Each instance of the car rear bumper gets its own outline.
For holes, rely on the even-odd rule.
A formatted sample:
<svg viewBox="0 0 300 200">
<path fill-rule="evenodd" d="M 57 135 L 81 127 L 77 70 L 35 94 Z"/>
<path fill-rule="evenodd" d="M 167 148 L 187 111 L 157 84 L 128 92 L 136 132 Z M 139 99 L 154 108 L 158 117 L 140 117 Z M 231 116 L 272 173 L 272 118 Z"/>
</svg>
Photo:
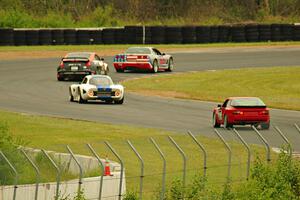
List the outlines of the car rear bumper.
<svg viewBox="0 0 300 200">
<path fill-rule="evenodd" d="M 147 62 L 131 62 L 133 63 L 129 62 L 115 62 L 113 63 L 116 70 L 118 69 L 125 70 L 130 70 L 134 69 L 141 70 L 150 70 L 154 67 L 152 67 L 151 63 Z"/>
<path fill-rule="evenodd" d="M 238 117 L 234 118 L 233 119 L 230 123 L 232 124 L 239 125 L 250 124 L 265 123 L 269 123 L 270 120 L 269 117 L 241 117 L 237 118 Z"/>
<path fill-rule="evenodd" d="M 78 77 L 82 78 L 87 75 L 90 75 L 95 73 L 91 71 L 58 71 L 57 74 L 57 78 L 66 78 L 71 79 L 80 78 Z"/>
</svg>

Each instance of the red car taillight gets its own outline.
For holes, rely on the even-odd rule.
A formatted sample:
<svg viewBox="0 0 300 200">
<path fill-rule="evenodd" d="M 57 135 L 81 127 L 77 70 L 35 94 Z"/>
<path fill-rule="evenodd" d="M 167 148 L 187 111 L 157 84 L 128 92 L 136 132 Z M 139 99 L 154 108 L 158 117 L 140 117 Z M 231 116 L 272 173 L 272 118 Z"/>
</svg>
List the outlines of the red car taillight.
<svg viewBox="0 0 300 200">
<path fill-rule="evenodd" d="M 62 70 L 64 68 L 64 64 L 63 61 L 62 61 L 59 66 Z"/>
<path fill-rule="evenodd" d="M 88 68 L 92 67 L 91 66 L 91 63 L 92 62 L 88 61 L 85 66 Z"/>
<path fill-rule="evenodd" d="M 245 114 L 241 111 L 237 110 L 232 112 L 234 113 L 232 114 L 237 115 L 241 115 Z"/>
<path fill-rule="evenodd" d="M 263 110 L 265 111 L 261 111 L 260 114 L 263 115 L 269 115 L 269 111 L 267 110 Z"/>
</svg>

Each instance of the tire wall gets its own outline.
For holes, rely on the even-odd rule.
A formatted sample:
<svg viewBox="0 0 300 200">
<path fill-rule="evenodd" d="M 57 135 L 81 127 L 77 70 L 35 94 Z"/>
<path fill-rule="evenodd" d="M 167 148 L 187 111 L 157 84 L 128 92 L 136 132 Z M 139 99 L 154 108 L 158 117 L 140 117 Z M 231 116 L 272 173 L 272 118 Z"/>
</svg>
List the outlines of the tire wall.
<svg viewBox="0 0 300 200">
<path fill-rule="evenodd" d="M 300 25 L 294 24 L 248 24 L 244 25 L 231 25 L 209 26 L 128 26 L 117 28 L 101 28 L 79 29 L 22 29 L 0 28 L 0 46 L 6 46 L 35 45 L 81 45 L 104 44 L 185 44 L 208 43 L 241 42 L 254 42 L 277 41 L 300 41 Z"/>
</svg>

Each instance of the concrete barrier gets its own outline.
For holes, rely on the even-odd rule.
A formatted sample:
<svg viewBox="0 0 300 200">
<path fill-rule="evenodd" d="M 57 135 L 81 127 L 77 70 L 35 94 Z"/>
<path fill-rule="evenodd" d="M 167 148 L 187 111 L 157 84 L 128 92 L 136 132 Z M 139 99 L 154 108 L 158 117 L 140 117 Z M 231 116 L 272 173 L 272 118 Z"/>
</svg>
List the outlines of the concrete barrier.
<svg viewBox="0 0 300 200">
<path fill-rule="evenodd" d="M 110 161 L 110 167 L 112 176 L 104 176 L 103 179 L 102 199 L 109 200 L 113 200 L 118 199 L 119 195 L 120 177 L 121 174 L 120 169 L 120 164 L 114 161 Z M 85 198 L 90 199 L 98 199 L 99 195 L 100 184 L 100 180 L 101 176 L 84 178 L 83 177 L 82 183 L 82 187 Z M 73 174 L 78 174 L 78 167 L 73 159 L 72 159 L 70 154 L 64 153 L 59 153 L 51 151 L 46 152 L 53 157 L 56 162 L 61 166 L 67 167 L 67 171 Z M 38 196 L 38 200 L 53 200 L 55 196 L 56 188 L 56 182 L 50 182 L 48 183 L 40 183 L 39 186 Z M 73 179 L 75 180 L 62 181 L 60 185 L 60 197 L 66 197 L 73 198 L 77 194 L 78 188 L 78 179 Z M 25 184 L 23 185 L 18 185 L 16 199 L 19 200 L 33 200 L 35 193 L 35 184 Z M 96 170 L 101 170 L 98 162 L 96 158 L 88 156 L 80 155 L 75 155 L 85 172 Z M 6 200 L 13 199 L 14 185 L 10 185 L 8 186 L 0 186 L 0 200 Z M 26 151 L 31 154 L 36 155 L 41 152 L 40 150 L 28 148 L 26 148 Z M 125 173 L 123 174 L 122 195 L 126 193 L 126 188 Z M 103 166 L 105 163 L 105 159 L 101 159 Z"/>
</svg>

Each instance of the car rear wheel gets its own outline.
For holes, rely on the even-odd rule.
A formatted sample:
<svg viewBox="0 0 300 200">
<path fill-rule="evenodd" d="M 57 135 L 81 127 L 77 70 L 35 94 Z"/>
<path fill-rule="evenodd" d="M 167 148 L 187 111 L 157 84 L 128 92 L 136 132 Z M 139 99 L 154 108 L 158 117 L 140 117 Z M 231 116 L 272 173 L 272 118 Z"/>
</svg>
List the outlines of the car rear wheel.
<svg viewBox="0 0 300 200">
<path fill-rule="evenodd" d="M 266 122 L 268 123 L 263 123 L 261 124 L 261 128 L 264 129 L 268 130 L 270 126 L 270 122 Z"/>
<path fill-rule="evenodd" d="M 214 114 L 213 112 L 213 119 L 212 117 L 213 127 L 216 128 L 220 127 L 220 125 L 217 121 L 215 112 Z"/>
<path fill-rule="evenodd" d="M 226 114 L 224 117 L 224 127 L 226 128 L 230 128 L 234 126 L 232 125 L 228 122 L 228 117 Z"/>
<path fill-rule="evenodd" d="M 88 102 L 86 101 L 88 100 L 84 100 L 81 95 L 80 89 L 78 87 L 79 97 L 79 101 L 77 101 L 81 104 Z"/>
<path fill-rule="evenodd" d="M 154 60 L 153 65 L 152 73 L 153 71 L 153 73 L 157 73 L 158 71 L 158 64 L 157 60 Z"/>
<path fill-rule="evenodd" d="M 123 104 L 124 102 L 124 97 L 120 100 L 115 100 L 115 104 Z"/>
<path fill-rule="evenodd" d="M 57 76 L 57 80 L 59 81 L 63 81 L 64 79 L 64 77 L 62 76 Z"/>
<path fill-rule="evenodd" d="M 70 102 L 74 102 L 74 98 L 71 91 L 71 88 L 69 88 L 69 100 Z"/>
<path fill-rule="evenodd" d="M 120 73 L 125 71 L 122 69 L 116 69 L 116 72 Z"/>
<path fill-rule="evenodd" d="M 168 71 L 170 72 L 173 71 L 174 67 L 173 59 L 171 57 L 169 60 L 167 72 Z"/>
</svg>

